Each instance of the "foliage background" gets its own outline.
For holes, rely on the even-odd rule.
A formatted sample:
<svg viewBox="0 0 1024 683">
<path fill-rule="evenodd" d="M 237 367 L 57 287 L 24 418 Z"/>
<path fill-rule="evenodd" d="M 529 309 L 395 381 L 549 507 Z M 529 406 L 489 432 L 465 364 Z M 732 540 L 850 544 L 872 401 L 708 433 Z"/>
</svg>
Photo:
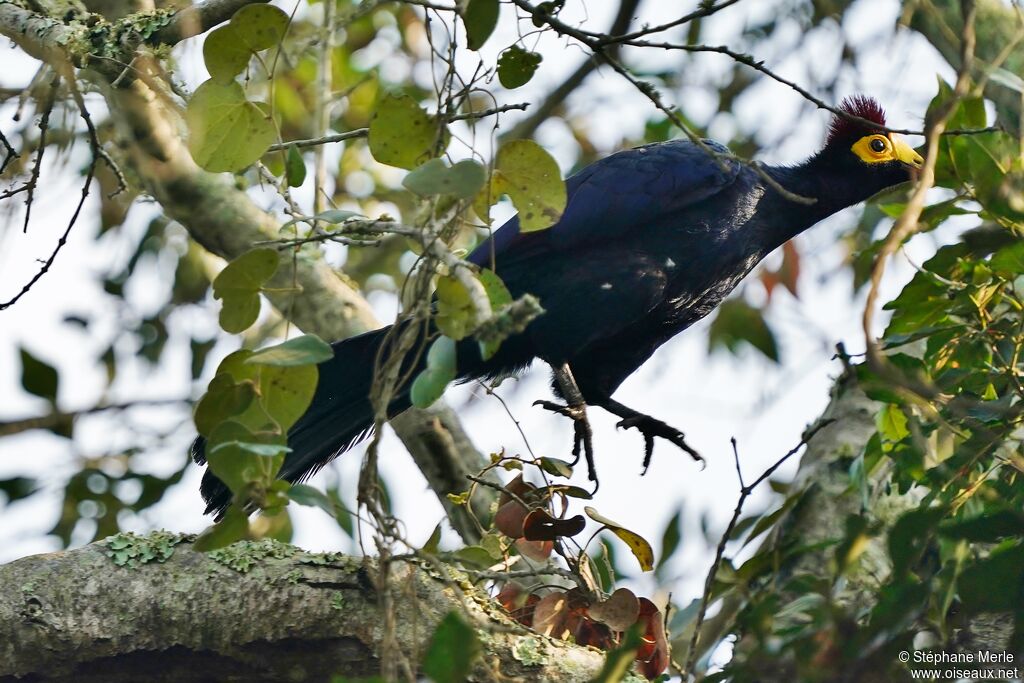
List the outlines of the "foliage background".
<svg viewBox="0 0 1024 683">
<path fill-rule="evenodd" d="M 700 593 L 709 554 L 730 514 L 736 491 L 729 436 L 737 437 L 745 471 L 758 473 L 795 445 L 804 426 L 820 414 L 841 364 L 832 359 L 837 341 L 855 355 L 866 347 L 859 319 L 864 294 L 855 256 L 889 228 L 890 218 L 871 204 L 839 214 L 796 241 L 793 251 L 771 257 L 738 295 L 768 321 L 772 342 L 740 324 L 738 303 L 674 341 L 623 386 L 621 400 L 680 425 L 710 461 L 703 473 L 662 445 L 650 477 L 638 478 L 640 447 L 635 435 L 614 432 L 613 421 L 595 414 L 601 475 L 606 482 L 594 506 L 656 542 L 682 509 L 682 544 L 656 579 L 634 576 L 639 591 L 673 590 L 680 605 Z M 59 370 L 58 408 L 74 412 L 101 404 L 193 398 L 201 392 L 220 358 L 239 342 L 219 334 L 207 282 L 217 266 L 144 199 L 125 206 L 94 191 L 87 203 L 88 220 L 77 226 L 54 268 L 21 303 L 0 314 L 0 386 L 5 387 L 1 419 L 12 420 L 47 411 L 46 386 L 23 388 L 21 348 Z M 73 439 L 37 430 L 0 439 L 0 473 L 6 495 L 2 559 L 84 543 L 119 529 L 171 528 L 194 532 L 205 526 L 196 492 L 199 471 L 186 465 L 184 449 L 192 434 L 187 403 L 82 417 L 74 422 Z M 886 104 L 893 127 L 918 128 L 939 76 L 952 83 L 955 73 L 924 37 L 900 25 L 913 10 L 939 13 L 934 4 L 862 2 L 740 2 L 695 25 L 688 38 L 750 53 L 829 102 L 851 92 L 869 92 Z M 828 118 L 794 92 L 722 57 L 626 48 L 622 58 L 638 74 L 653 81 L 690 122 L 740 153 L 775 162 L 797 162 L 819 146 Z M 335 55 L 336 88 L 348 92 L 331 125 L 341 132 L 366 125 L 374 95 L 368 73 L 390 83 L 428 85 L 422 9 L 385 3 L 346 29 Z M 669 137 L 673 129 L 636 90 L 604 68 L 589 77 L 535 134 L 567 172 L 618 148 Z M 85 157 L 83 146 L 60 146 L 83 132 L 74 115 L 58 108 L 29 234 L 21 233 L 22 204 L 8 200 L 0 264 L 5 290 L 19 288 L 64 227 Z M 416 210 L 396 171 L 374 163 L 360 141 L 328 151 L 335 201 L 342 207 L 406 217 Z M 394 508 L 409 538 L 425 540 L 443 513 L 394 439 L 386 440 L 381 465 Z M 329 247 L 327 257 L 360 284 L 380 318 L 389 319 L 396 311 L 395 283 L 411 260 L 398 246 L 360 253 Z M 500 389 L 538 454 L 564 455 L 570 440 L 567 426 L 527 406 L 547 391 L 542 371 Z M 503 409 L 469 385 L 448 393 L 481 451 L 521 450 L 521 439 Z M 511 92 L 492 84 L 498 103 L 540 102 L 587 57 L 556 36 L 528 34 L 525 40 L 545 58 L 531 83 Z M 314 65 L 309 54 L 292 62 L 274 86 L 284 139 L 312 137 Z M 938 229 L 913 239 L 887 272 L 880 300 L 892 299 L 920 264 L 977 218 L 952 217 Z M 29 85 L 34 63 L 11 48 L 5 54 L 4 130 L 22 125 L 31 147 L 35 112 L 14 123 L 18 92 Z M 352 539 L 311 510 L 294 511 L 295 541 L 305 547 L 355 549 Z M 198 40 L 175 49 L 176 77 L 190 90 L 204 78 Z M 358 458 L 352 453 L 319 483 L 353 500 Z M 507 6 L 497 31 L 479 55 L 487 65 L 518 35 Z M 606 28 L 615 8 L 569 4 L 560 18 Z M 296 14 L 296 55 L 312 40 L 319 4 Z M 266 307 L 260 325 L 245 338 L 250 345 L 283 334 L 281 323 Z M 282 209 L 281 199 L 249 174 L 250 192 L 266 207 Z M 635 25 L 673 18 L 649 3 L 641 5 Z M 502 114 L 499 134 L 528 119 L 530 111 Z M 308 211 L 313 205 L 309 180 L 293 195 Z M 773 494 L 757 491 L 748 509 L 764 509 Z M 726 353 L 730 337 L 755 341 L 763 351 L 741 343 Z M 97 119 L 102 117 L 102 99 L 86 95 Z M 476 54 L 460 55 L 459 69 L 472 69 Z M 486 157 L 491 143 L 483 131 L 475 141 Z M 623 556 L 623 575 L 637 574 Z M 778 348 L 778 364 L 764 356 Z"/>
</svg>

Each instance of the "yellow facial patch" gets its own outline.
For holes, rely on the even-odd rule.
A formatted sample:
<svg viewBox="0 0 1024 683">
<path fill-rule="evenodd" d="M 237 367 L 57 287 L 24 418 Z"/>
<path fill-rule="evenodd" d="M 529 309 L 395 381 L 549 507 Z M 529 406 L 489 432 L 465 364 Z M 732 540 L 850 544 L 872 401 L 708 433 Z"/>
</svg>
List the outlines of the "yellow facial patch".
<svg viewBox="0 0 1024 683">
<path fill-rule="evenodd" d="M 870 164 L 897 161 L 914 168 L 922 168 L 924 159 L 900 137 L 896 135 L 872 134 L 859 139 L 850 149 L 864 162 Z"/>
</svg>

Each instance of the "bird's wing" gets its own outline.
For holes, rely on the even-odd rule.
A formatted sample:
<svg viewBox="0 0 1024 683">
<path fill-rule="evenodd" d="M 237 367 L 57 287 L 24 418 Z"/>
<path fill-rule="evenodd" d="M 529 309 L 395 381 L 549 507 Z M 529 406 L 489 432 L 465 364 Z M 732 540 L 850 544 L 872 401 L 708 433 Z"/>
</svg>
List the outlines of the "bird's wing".
<svg viewBox="0 0 1024 683">
<path fill-rule="evenodd" d="M 498 260 L 528 258 L 540 252 L 570 250 L 577 246 L 613 240 L 659 223 L 659 219 L 679 212 L 718 193 L 734 181 L 741 167 L 738 163 L 722 158 L 718 160 L 695 143 L 687 141 L 669 141 L 618 152 L 590 165 L 566 181 L 568 198 L 561 220 L 549 229 L 521 234 L 517 216 L 510 219 L 492 237 L 474 250 L 468 259 L 479 265 L 488 265 L 492 252 Z M 728 148 L 706 139 L 703 143 L 715 153 L 728 154 Z"/>
<path fill-rule="evenodd" d="M 493 245 L 485 242 L 469 256 L 478 265 L 489 265 L 493 248 L 498 273 L 515 296 L 528 292 L 537 296 L 546 312 L 527 329 L 537 355 L 549 361 L 567 360 L 594 342 L 607 338 L 642 318 L 663 300 L 672 267 L 665 254 L 650 253 L 641 246 L 647 230 L 667 229 L 675 216 L 685 224 L 687 210 L 722 191 L 734 181 L 741 167 L 734 162 L 725 162 L 725 169 L 695 143 L 678 141 L 647 146 L 614 154 L 584 169 L 567 181 L 568 203 L 560 222 L 546 230 L 520 234 L 517 219 L 510 220 L 493 236 Z M 717 152 L 728 152 L 724 147 L 708 140 L 707 145 Z"/>
</svg>

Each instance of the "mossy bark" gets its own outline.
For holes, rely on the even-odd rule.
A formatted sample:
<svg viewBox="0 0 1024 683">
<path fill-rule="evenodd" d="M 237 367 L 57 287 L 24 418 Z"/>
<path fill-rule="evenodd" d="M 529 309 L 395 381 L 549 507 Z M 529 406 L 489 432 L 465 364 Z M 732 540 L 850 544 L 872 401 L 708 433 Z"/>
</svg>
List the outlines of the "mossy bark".
<svg viewBox="0 0 1024 683">
<path fill-rule="evenodd" d="M 28 557 L 0 567 L 0 680 L 101 682 L 138 681 L 186 683 L 194 681 L 326 681 L 336 674 L 351 677 L 372 676 L 381 669 L 376 656 L 383 622 L 372 578 L 378 574 L 374 562 L 337 555 L 308 554 L 295 547 L 270 541 L 244 542 L 210 554 L 193 551 L 190 542 L 165 533 L 146 537 L 126 536 L 116 552 L 109 539 L 78 550 Z M 471 586 L 462 574 L 448 568 L 395 562 L 390 589 L 395 599 L 397 638 L 404 656 L 417 667 L 439 620 L 454 609 L 475 627 L 484 648 L 471 680 L 486 681 L 518 676 L 531 681 L 586 681 L 602 666 L 603 653 L 538 636 L 510 620 L 491 598 Z M 138 552 L 126 557 L 133 544 L 153 543 L 156 536 L 161 544 L 174 543 L 169 552 Z"/>
</svg>

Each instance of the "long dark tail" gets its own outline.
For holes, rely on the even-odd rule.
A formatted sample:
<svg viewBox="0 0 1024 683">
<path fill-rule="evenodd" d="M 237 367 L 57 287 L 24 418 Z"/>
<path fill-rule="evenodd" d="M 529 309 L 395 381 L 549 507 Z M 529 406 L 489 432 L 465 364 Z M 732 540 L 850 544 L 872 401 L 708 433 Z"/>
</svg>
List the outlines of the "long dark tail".
<svg viewBox="0 0 1024 683">
<path fill-rule="evenodd" d="M 370 434 L 373 422 L 373 409 L 369 399 L 376 357 L 390 327 L 366 333 L 333 344 L 334 358 L 318 365 L 319 379 L 313 400 L 307 411 L 289 431 L 288 444 L 292 450 L 287 455 L 278 476 L 291 482 L 301 481 L 311 475 Z M 201 492 L 207 504 L 206 513 L 216 512 L 218 518 L 232 501 L 231 491 L 208 469 L 201 483 Z M 393 399 L 389 409 L 391 415 L 401 412 L 410 406 L 407 383 Z M 205 440 L 200 437 L 192 443 L 192 457 L 199 464 L 205 464 Z"/>
</svg>

